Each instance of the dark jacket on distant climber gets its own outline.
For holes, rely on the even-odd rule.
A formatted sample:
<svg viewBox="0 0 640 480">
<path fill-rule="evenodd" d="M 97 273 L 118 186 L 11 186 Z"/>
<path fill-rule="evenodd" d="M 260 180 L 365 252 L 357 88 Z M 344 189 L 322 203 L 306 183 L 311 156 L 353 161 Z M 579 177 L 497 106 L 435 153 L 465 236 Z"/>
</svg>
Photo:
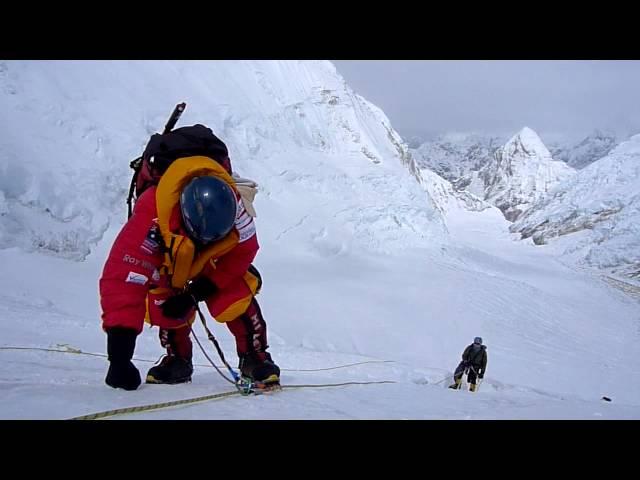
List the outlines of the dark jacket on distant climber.
<svg viewBox="0 0 640 480">
<path fill-rule="evenodd" d="M 466 347 L 462 355 L 462 360 L 467 363 L 468 366 L 473 366 L 477 373 L 483 375 L 486 369 L 487 361 L 486 345 L 472 344 Z"/>
<path fill-rule="evenodd" d="M 476 391 L 476 378 L 482 379 L 486 370 L 487 362 L 487 357 L 486 346 L 482 344 L 482 338 L 476 337 L 473 343 L 466 347 L 462 355 L 462 360 L 454 372 L 454 381 L 456 382 L 448 387 L 456 390 L 460 388 L 463 375 L 467 373 L 471 391 Z"/>
</svg>

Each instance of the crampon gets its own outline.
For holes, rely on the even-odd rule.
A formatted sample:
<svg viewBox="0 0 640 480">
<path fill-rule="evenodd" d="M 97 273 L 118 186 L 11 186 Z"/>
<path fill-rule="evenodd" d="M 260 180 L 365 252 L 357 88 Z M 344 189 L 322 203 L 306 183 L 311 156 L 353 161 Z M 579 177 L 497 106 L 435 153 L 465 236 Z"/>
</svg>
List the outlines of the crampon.
<svg viewBox="0 0 640 480">
<path fill-rule="evenodd" d="M 243 395 L 248 395 L 252 394 L 257 395 L 282 390 L 279 379 L 276 375 L 272 375 L 264 380 L 260 381 L 253 380 L 243 375 L 236 384 Z"/>
</svg>

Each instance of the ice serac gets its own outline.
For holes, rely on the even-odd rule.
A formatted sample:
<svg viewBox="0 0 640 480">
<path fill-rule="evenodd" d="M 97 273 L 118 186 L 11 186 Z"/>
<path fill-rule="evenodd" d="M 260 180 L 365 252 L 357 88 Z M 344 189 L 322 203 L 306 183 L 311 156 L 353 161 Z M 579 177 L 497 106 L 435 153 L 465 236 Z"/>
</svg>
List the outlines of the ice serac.
<svg viewBox="0 0 640 480">
<path fill-rule="evenodd" d="M 129 161 L 139 155 L 150 135 L 161 130 L 175 104 L 185 100 L 188 108 L 177 126 L 204 122 L 228 144 L 235 171 L 259 182 L 261 193 L 256 200 L 263 243 L 287 241 L 289 245 L 335 253 L 356 244 L 376 249 L 394 249 L 411 244 L 420 245 L 444 232 L 439 212 L 419 184 L 419 171 L 407 148 L 382 111 L 354 92 L 329 61 L 0 61 L 0 122 L 3 132 L 0 143 L 0 248 L 16 247 L 74 259 L 84 259 L 111 225 L 122 223 L 126 217 L 125 199 L 130 177 Z"/>
<path fill-rule="evenodd" d="M 467 188 L 474 174 L 490 161 L 494 153 L 504 142 L 501 138 L 470 133 L 459 133 L 452 132 L 438 136 L 432 141 L 425 142 L 415 149 L 410 150 L 421 168 L 428 168 L 450 182 L 457 191 L 461 191 Z M 477 196 L 479 192 L 472 192 Z"/>
</svg>

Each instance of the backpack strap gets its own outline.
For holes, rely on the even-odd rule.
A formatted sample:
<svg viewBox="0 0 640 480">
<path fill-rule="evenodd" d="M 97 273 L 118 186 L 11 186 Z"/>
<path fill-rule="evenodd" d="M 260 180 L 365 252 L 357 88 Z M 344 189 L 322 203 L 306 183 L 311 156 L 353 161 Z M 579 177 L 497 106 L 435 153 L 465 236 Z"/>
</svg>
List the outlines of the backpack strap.
<svg viewBox="0 0 640 480">
<path fill-rule="evenodd" d="M 249 215 L 254 218 L 257 217 L 253 202 L 258 191 L 258 185 L 255 181 L 241 177 L 234 173 L 232 177 L 235 182 L 236 189 L 239 192 L 246 210 Z"/>
<path fill-rule="evenodd" d="M 132 215 L 132 203 L 134 196 L 137 181 L 142 165 L 142 155 L 131 162 L 130 166 L 134 171 L 131 181 L 128 195 L 127 199 L 128 213 L 128 220 Z"/>
</svg>

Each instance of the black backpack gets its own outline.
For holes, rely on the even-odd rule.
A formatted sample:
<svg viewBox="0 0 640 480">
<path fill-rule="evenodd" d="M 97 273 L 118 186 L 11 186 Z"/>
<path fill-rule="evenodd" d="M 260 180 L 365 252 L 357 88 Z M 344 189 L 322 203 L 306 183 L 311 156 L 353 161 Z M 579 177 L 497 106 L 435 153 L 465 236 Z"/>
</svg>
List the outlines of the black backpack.
<svg viewBox="0 0 640 480">
<path fill-rule="evenodd" d="M 160 179 L 172 162 L 179 158 L 194 156 L 205 156 L 219 163 L 231 176 L 232 170 L 227 148 L 224 142 L 214 135 L 212 129 L 200 124 L 172 129 L 186 106 L 184 103 L 177 106 L 165 128 L 164 133 L 152 135 L 142 155 L 131 162 L 130 166 L 134 171 L 130 186 L 127 202 L 128 206 L 128 216 L 131 217 L 132 211 L 132 200 L 139 197 L 146 189 L 153 185 L 157 185 Z"/>
</svg>

